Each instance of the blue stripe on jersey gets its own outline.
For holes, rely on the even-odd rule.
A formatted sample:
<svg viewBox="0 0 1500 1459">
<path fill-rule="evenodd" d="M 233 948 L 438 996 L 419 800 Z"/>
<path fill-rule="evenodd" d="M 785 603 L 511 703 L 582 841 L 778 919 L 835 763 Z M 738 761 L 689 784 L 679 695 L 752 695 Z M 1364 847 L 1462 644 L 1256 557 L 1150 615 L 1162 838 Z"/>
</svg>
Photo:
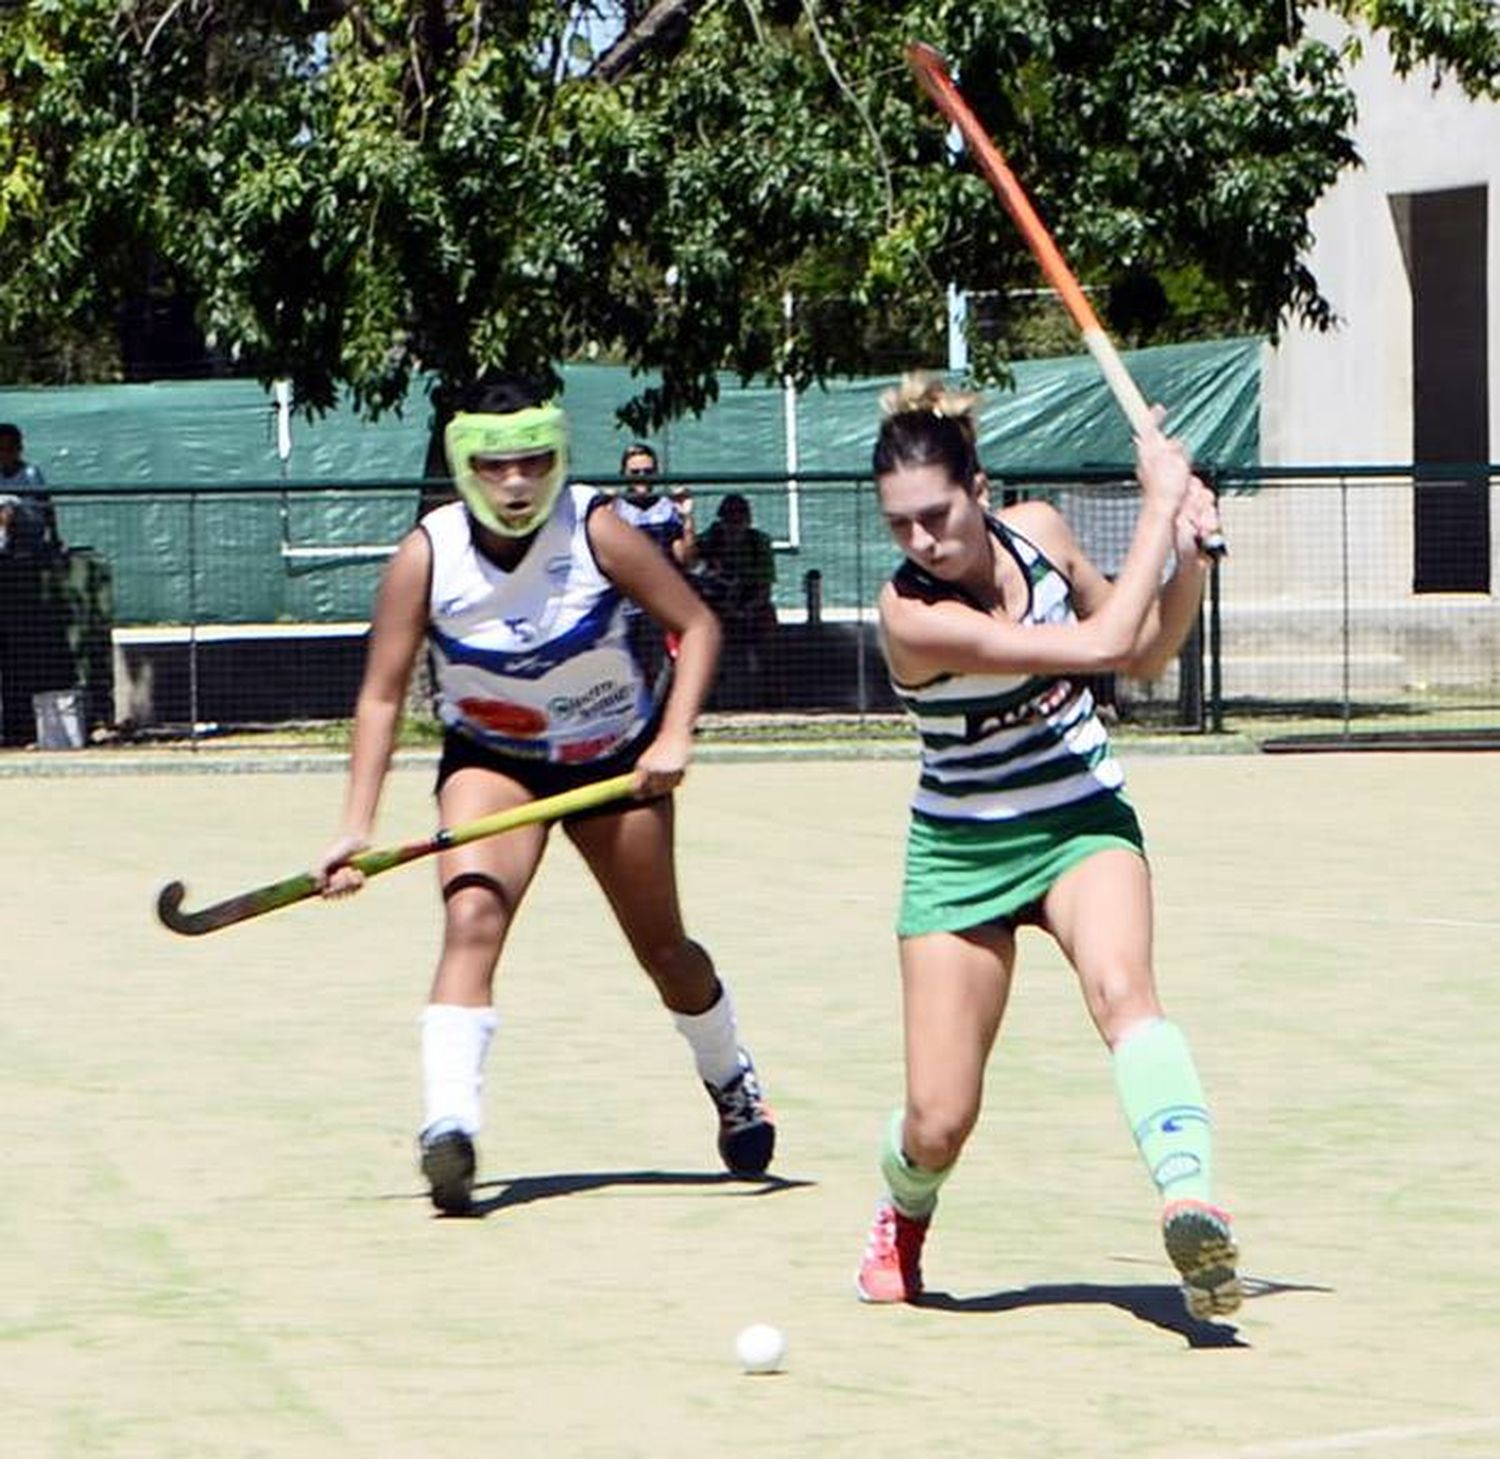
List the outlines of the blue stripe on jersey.
<svg viewBox="0 0 1500 1459">
<path fill-rule="evenodd" d="M 520 679 L 539 679 L 559 665 L 594 647 L 607 633 L 621 596 L 617 589 L 603 593 L 582 618 L 567 632 L 534 648 L 513 652 L 476 647 L 443 633 L 434 626 L 429 626 L 428 637 L 449 663 L 476 667 L 504 677 Z"/>
</svg>

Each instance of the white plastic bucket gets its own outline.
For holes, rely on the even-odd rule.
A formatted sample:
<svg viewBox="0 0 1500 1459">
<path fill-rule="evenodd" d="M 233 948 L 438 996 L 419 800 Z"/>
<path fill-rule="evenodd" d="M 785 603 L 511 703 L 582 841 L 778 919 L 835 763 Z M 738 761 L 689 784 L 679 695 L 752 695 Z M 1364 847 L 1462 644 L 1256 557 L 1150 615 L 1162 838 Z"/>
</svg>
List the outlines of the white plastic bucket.
<svg viewBox="0 0 1500 1459">
<path fill-rule="evenodd" d="M 38 692 L 32 696 L 38 748 L 48 750 L 81 749 L 85 742 L 82 710 L 83 694 L 80 689 Z"/>
</svg>

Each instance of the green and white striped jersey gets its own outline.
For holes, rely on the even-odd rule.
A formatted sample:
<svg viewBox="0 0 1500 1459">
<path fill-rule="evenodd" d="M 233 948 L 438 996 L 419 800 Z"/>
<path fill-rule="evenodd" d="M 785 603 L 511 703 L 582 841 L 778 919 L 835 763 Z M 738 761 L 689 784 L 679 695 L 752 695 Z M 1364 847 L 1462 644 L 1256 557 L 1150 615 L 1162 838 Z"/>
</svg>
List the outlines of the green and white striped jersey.
<svg viewBox="0 0 1500 1459">
<path fill-rule="evenodd" d="M 1095 713 L 1093 696 L 1085 683 L 1062 676 L 945 673 L 917 687 L 892 680 L 895 693 L 916 723 L 921 743 L 921 776 L 911 804 L 916 814 L 948 821 L 1000 821 L 1074 804 L 1124 786 L 1124 771 L 1111 751 L 1107 731 Z M 1028 584 L 1028 601 L 1020 622 L 1061 624 L 1077 621 L 1067 578 L 1032 543 L 992 516 L 988 524 L 1001 549 L 1011 554 Z M 897 589 L 929 599 L 948 598 L 983 610 L 962 588 L 940 581 L 908 560 L 893 577 Z"/>
</svg>

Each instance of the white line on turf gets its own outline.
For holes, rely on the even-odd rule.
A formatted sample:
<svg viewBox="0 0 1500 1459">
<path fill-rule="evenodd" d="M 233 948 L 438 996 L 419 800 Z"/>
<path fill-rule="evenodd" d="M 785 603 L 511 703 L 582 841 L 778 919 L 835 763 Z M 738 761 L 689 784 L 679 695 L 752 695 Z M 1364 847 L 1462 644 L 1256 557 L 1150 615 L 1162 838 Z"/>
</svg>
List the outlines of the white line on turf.
<svg viewBox="0 0 1500 1459">
<path fill-rule="evenodd" d="M 1391 1445 L 1415 1443 L 1444 1438 L 1466 1437 L 1500 1430 L 1500 1416 L 1493 1415 L 1488 1417 L 1425 1425 L 1396 1426 L 1355 1431 L 1322 1436 L 1254 1444 L 1232 1449 L 1202 1450 L 1181 1459 L 1294 1459 L 1298 1456 L 1365 1452 Z"/>
<path fill-rule="evenodd" d="M 1465 930 L 1500 931 L 1500 920 L 1473 919 L 1373 914 L 1340 911 L 1335 909 L 1313 909 L 1279 906 L 1272 912 L 1265 908 L 1248 908 L 1242 903 L 1231 910 L 1258 918 L 1273 915 L 1280 921 L 1294 919 L 1356 923 L 1389 926 L 1435 927 Z"/>
</svg>

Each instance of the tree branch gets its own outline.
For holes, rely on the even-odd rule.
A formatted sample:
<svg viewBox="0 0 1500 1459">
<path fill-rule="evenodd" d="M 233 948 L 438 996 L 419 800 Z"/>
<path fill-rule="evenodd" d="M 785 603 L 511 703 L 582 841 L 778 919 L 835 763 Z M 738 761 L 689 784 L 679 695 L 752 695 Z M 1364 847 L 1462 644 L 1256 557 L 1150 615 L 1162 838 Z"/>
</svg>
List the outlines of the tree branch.
<svg viewBox="0 0 1500 1459">
<path fill-rule="evenodd" d="M 815 0 L 801 0 L 816 48 L 831 78 L 855 111 L 870 138 L 881 171 L 886 201 L 887 224 L 894 222 L 896 214 L 895 196 L 890 164 L 880 134 L 863 102 L 845 80 L 837 65 L 824 36 L 815 8 Z"/>
<path fill-rule="evenodd" d="M 158 18 L 143 46 L 142 55 L 148 55 L 162 31 L 169 24 L 173 17 L 186 0 L 175 0 Z"/>
<path fill-rule="evenodd" d="M 643 54 L 670 38 L 675 25 L 688 23 L 695 13 L 711 0 L 657 0 L 635 25 L 620 36 L 590 67 L 588 75 L 612 83 L 631 70 Z"/>
</svg>

